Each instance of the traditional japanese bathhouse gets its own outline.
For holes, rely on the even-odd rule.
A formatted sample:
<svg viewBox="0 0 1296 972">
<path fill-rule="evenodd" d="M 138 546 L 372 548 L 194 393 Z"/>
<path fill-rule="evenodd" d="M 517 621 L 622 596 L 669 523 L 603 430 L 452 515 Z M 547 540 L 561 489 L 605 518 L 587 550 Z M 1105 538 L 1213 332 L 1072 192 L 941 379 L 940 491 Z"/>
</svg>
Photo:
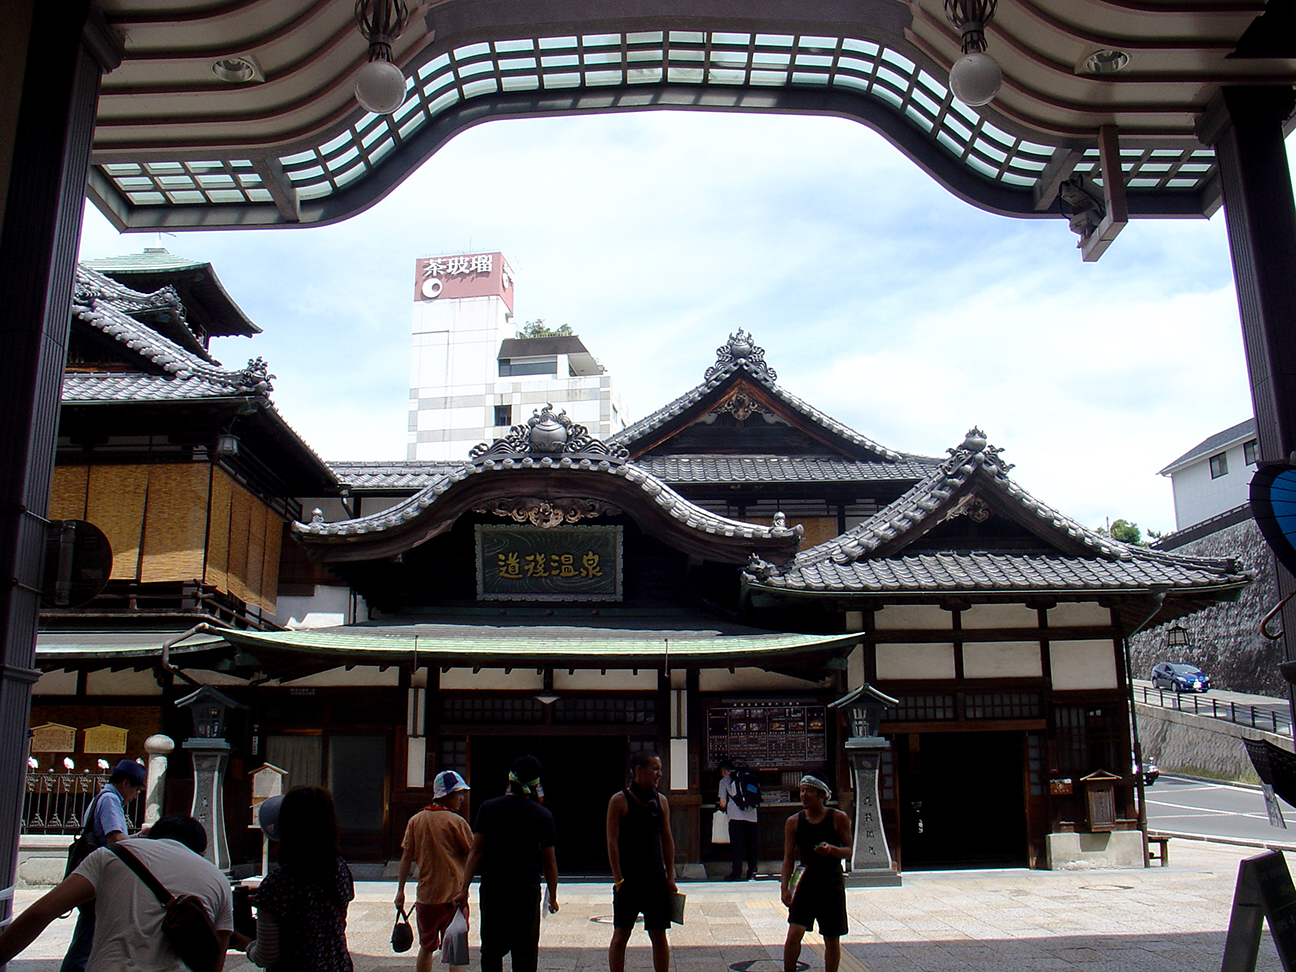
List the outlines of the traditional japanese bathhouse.
<svg viewBox="0 0 1296 972">
<path fill-rule="evenodd" d="M 759 772 L 767 797 L 761 812 L 763 857 L 780 856 L 782 826 L 802 772 L 825 776 L 848 808 L 855 798 L 844 750 L 848 726 L 830 703 L 866 683 L 898 702 L 882 713 L 881 822 L 897 867 L 1065 863 L 1068 835 L 1110 832 L 1140 843 L 1124 638 L 1149 618 L 1165 621 L 1236 593 L 1249 579 L 1231 562 L 1177 558 L 1115 543 L 1052 511 L 1017 487 L 997 451 L 974 429 L 941 459 L 895 452 L 845 427 L 784 390 L 748 334 L 729 338 L 698 386 L 604 442 L 549 407 L 457 462 L 335 465 L 348 501 L 294 525 L 294 547 L 368 605 L 352 624 L 295 630 L 205 629 L 178 646 L 187 667 L 220 666 L 226 692 L 248 705 L 248 736 L 238 741 L 248 767 L 263 759 L 289 770 L 289 782 L 322 782 L 339 793 L 348 853 L 357 859 L 392 860 L 407 816 L 427 801 L 432 774 L 450 766 L 470 776 L 475 801 L 503 789 L 508 761 L 528 750 L 545 762 L 545 796 L 559 823 L 559 862 L 570 873 L 605 868 L 602 820 L 607 797 L 623 783 L 628 753 L 650 745 L 664 757 L 680 863 L 720 862 L 726 853 L 707 838 L 721 758 L 744 762 Z M 1084 780 L 1096 773 L 1108 794 L 1097 817 Z"/>
</svg>

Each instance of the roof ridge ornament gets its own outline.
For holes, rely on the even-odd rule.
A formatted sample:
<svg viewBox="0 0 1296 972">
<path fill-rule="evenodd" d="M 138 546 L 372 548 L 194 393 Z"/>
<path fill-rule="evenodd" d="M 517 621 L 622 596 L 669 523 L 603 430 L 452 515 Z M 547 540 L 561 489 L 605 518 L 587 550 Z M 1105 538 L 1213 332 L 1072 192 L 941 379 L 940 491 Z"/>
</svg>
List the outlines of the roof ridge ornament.
<svg viewBox="0 0 1296 972">
<path fill-rule="evenodd" d="M 505 437 L 490 443 L 481 443 L 471 449 L 469 455 L 471 460 L 479 465 L 498 460 L 532 459 L 536 457 L 558 457 L 562 459 L 619 463 L 629 458 L 629 450 L 623 446 L 610 446 L 589 434 L 588 429 L 569 418 L 564 410 L 555 411 L 552 403 L 546 403 L 543 409 L 535 410 L 525 425 L 513 426 Z"/>
<path fill-rule="evenodd" d="M 756 345 L 751 335 L 740 328 L 737 332 L 730 335 L 726 344 L 717 349 L 717 358 L 715 364 L 708 368 L 704 375 L 704 381 L 709 381 L 742 366 L 756 378 L 773 383 L 777 381 L 777 374 L 764 360 L 766 350 Z"/>
</svg>

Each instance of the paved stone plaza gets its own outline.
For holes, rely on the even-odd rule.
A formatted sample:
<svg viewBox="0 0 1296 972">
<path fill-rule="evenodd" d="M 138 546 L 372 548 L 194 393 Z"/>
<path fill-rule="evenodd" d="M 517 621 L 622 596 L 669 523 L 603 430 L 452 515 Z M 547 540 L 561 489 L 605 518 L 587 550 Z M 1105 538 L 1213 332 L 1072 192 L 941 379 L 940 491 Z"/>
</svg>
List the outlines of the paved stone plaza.
<svg viewBox="0 0 1296 972">
<path fill-rule="evenodd" d="M 842 972 L 982 972 L 1084 969 L 1088 972 L 1195 972 L 1219 969 L 1238 862 L 1259 850 L 1179 839 L 1172 843 L 1170 868 L 1052 872 L 1017 870 L 910 873 L 900 888 L 849 891 L 851 934 L 846 938 Z M 734 884 L 717 882 L 682 885 L 688 896 L 686 924 L 672 931 L 674 965 L 681 972 L 780 972 L 785 919 L 775 880 Z M 606 969 L 611 890 L 601 884 L 568 884 L 560 889 L 561 913 L 545 920 L 539 968 L 551 970 Z M 362 882 L 350 914 L 349 937 L 357 971 L 413 968 L 413 952 L 397 957 L 389 947 L 394 883 Z M 55 972 L 72 929 L 71 919 L 59 922 L 9 967 L 14 972 Z M 652 969 L 646 935 L 635 934 L 626 967 L 636 972 Z M 1266 929 L 1257 969 L 1276 972 L 1281 966 Z M 812 970 L 823 967 L 816 936 L 802 957 Z M 40 894 L 37 889 L 17 891 L 20 910 Z M 235 952 L 226 969 L 254 968 Z"/>
</svg>

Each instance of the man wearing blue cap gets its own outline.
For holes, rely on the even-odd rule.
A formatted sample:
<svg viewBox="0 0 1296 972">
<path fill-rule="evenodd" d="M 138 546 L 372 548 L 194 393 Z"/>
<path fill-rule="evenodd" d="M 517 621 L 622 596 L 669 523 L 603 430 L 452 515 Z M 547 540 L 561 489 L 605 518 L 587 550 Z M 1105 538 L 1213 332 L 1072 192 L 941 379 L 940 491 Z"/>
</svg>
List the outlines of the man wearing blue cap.
<svg viewBox="0 0 1296 972">
<path fill-rule="evenodd" d="M 122 759 L 112 770 L 108 783 L 95 798 L 85 816 L 84 834 L 88 837 L 88 851 L 116 843 L 129 835 L 125 807 L 139 796 L 146 786 L 147 774 L 145 768 L 137 761 Z M 78 917 L 69 946 L 59 972 L 84 972 L 93 945 L 95 924 L 94 902 L 92 898 L 79 906 Z M 80 860 L 70 860 L 65 879 L 80 864 Z"/>
<path fill-rule="evenodd" d="M 430 972 L 434 954 L 457 910 L 453 902 L 463 882 L 464 869 L 473 841 L 472 829 L 461 814 L 469 785 L 456 771 L 444 770 L 434 778 L 433 802 L 409 819 L 403 840 L 395 905 L 404 912 L 406 882 L 412 865 L 417 862 L 418 876 L 416 911 L 420 946 L 416 962 L 416 972 Z M 464 966 L 450 966 L 461 971 Z"/>
</svg>

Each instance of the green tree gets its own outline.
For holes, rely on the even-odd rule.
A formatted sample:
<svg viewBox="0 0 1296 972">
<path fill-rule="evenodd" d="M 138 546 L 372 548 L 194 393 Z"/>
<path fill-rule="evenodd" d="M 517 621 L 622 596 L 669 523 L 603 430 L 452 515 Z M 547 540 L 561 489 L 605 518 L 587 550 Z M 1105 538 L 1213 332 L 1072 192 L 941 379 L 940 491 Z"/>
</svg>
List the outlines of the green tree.
<svg viewBox="0 0 1296 972">
<path fill-rule="evenodd" d="M 1129 544 L 1142 546 L 1147 545 L 1142 537 L 1142 532 L 1136 523 L 1122 519 L 1117 519 L 1105 527 L 1098 527 L 1097 532 L 1102 535 L 1108 536 L 1117 541 Z"/>
<path fill-rule="evenodd" d="M 570 325 L 565 323 L 555 328 L 548 328 L 543 318 L 528 321 L 518 329 L 518 336 L 522 338 L 539 338 L 559 336 L 571 336 L 573 332 Z"/>
</svg>

